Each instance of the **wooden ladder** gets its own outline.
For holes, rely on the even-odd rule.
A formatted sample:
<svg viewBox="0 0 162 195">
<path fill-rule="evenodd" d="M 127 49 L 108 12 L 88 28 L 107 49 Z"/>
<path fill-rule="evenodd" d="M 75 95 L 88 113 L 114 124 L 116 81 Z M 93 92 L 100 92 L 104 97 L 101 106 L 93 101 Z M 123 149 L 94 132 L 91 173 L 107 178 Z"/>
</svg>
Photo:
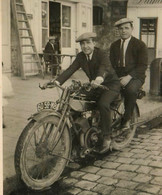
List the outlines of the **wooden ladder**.
<svg viewBox="0 0 162 195">
<path fill-rule="evenodd" d="M 44 78 L 44 74 L 43 69 L 41 65 L 40 59 L 36 48 L 33 36 L 28 19 L 23 1 L 24 0 L 11 0 L 11 4 L 13 16 L 13 18 L 15 25 L 15 29 L 18 37 L 19 45 L 20 56 L 17 58 L 19 59 L 21 75 L 22 79 L 26 79 L 26 76 L 34 74 L 33 75 L 40 73 L 42 73 L 42 74 Z M 32 73 L 31 74 L 31 69 L 34 72 Z"/>
</svg>

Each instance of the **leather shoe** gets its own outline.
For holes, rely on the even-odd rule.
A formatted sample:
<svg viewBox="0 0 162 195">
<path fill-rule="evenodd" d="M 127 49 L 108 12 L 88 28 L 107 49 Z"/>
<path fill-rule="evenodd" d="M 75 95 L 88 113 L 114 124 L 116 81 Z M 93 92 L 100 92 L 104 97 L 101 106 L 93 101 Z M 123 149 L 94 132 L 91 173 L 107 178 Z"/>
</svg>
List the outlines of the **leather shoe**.
<svg viewBox="0 0 162 195">
<path fill-rule="evenodd" d="M 110 149 L 111 139 L 109 138 L 104 138 L 102 148 L 100 152 L 102 154 L 106 152 Z"/>
<path fill-rule="evenodd" d="M 126 130 L 130 129 L 130 120 L 127 121 L 122 124 L 121 125 L 121 130 L 124 131 L 128 131 Z"/>
</svg>

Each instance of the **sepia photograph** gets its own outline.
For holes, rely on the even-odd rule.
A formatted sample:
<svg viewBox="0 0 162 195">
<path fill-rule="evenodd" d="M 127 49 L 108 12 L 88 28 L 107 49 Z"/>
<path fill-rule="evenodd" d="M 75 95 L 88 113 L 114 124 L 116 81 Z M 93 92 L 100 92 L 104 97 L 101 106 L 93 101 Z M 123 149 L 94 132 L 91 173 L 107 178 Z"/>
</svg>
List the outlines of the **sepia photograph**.
<svg viewBox="0 0 162 195">
<path fill-rule="evenodd" d="M 0 4 L 1 64 L 1 122 L 0 151 L 1 169 L 0 177 L 1 185 L 0 194 L 5 195 L 162 195 L 162 0 L 1 0 Z"/>
</svg>

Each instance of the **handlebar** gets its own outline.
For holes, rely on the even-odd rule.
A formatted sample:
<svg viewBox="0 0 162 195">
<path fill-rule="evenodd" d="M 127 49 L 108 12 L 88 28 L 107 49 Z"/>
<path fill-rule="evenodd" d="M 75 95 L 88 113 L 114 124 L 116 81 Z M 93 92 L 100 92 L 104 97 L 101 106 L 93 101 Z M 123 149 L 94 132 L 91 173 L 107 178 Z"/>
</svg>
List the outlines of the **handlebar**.
<svg viewBox="0 0 162 195">
<path fill-rule="evenodd" d="M 84 83 L 83 85 L 84 89 L 88 92 L 92 89 L 99 88 L 105 90 L 109 90 L 109 88 L 104 85 L 101 85 L 93 86 L 93 84 L 89 83 Z"/>
<path fill-rule="evenodd" d="M 105 90 L 109 90 L 109 88 L 103 85 L 92 86 L 94 85 L 88 82 L 89 83 L 85 83 L 81 84 L 81 82 L 76 80 L 72 80 L 72 82 L 71 86 L 68 87 L 72 90 L 78 90 L 82 88 L 86 90 L 88 92 L 93 89 L 98 88 Z M 42 86 L 41 86 L 39 82 L 39 88 L 43 90 L 45 90 L 47 88 L 52 88 L 57 87 L 63 90 L 65 88 L 61 86 L 56 82 L 54 81 L 56 80 L 52 80 L 46 83 Z"/>
<path fill-rule="evenodd" d="M 39 84 L 39 88 L 42 90 L 45 90 L 47 88 L 52 88 L 57 87 L 63 90 L 64 88 L 58 84 L 56 84 L 58 83 L 54 81 L 56 80 L 52 80 L 48 82 L 41 86 L 40 82 Z"/>
</svg>

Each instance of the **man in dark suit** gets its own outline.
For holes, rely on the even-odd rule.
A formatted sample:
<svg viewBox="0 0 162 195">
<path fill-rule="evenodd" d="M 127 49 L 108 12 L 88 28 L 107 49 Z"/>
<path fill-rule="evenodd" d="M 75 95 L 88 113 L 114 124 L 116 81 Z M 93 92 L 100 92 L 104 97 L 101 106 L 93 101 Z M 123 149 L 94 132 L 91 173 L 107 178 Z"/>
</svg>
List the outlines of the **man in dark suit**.
<svg viewBox="0 0 162 195">
<path fill-rule="evenodd" d="M 99 108 L 101 116 L 101 128 L 103 135 L 103 141 L 102 152 L 104 152 L 108 150 L 110 146 L 111 141 L 110 137 L 111 131 L 111 116 L 110 105 L 113 100 L 117 97 L 120 91 L 120 84 L 119 79 L 111 65 L 108 64 L 108 58 L 107 53 L 100 49 L 95 47 L 95 43 L 94 38 L 96 37 L 96 33 L 88 32 L 90 33 L 85 33 L 80 36 L 76 41 L 76 42 L 80 42 L 81 50 L 82 50 L 76 57 L 76 58 L 72 64 L 57 78 L 55 82 L 57 82 L 61 85 L 76 71 L 81 67 L 86 74 L 89 79 L 89 80 L 96 89 L 96 90 L 100 90 L 96 87 L 101 84 L 106 86 L 110 89 L 108 90 L 103 90 L 101 94 L 99 96 L 97 100 L 97 104 Z"/>
<path fill-rule="evenodd" d="M 53 77 L 54 75 L 55 77 L 56 73 L 58 64 L 58 60 L 57 57 L 52 55 L 53 54 L 58 54 L 58 49 L 56 47 L 55 41 L 56 37 L 55 36 L 51 36 L 50 35 L 49 40 L 46 45 L 45 48 L 44 53 L 45 61 L 48 61 L 52 67 L 51 69 Z"/>
<path fill-rule="evenodd" d="M 125 111 L 123 119 L 121 125 L 124 131 L 125 130 L 130 128 L 130 119 L 132 115 L 134 107 L 136 103 L 137 97 L 137 93 L 138 91 L 144 83 L 145 79 L 145 72 L 147 68 L 148 58 L 147 48 L 145 44 L 140 40 L 132 36 L 133 26 L 133 21 L 127 18 L 123 18 L 116 22 L 114 26 L 118 28 L 121 39 L 118 40 L 113 43 L 112 44 L 110 48 L 110 60 L 113 67 L 116 71 L 117 74 L 120 79 L 120 82 L 124 90 L 123 89 L 125 100 Z"/>
</svg>

